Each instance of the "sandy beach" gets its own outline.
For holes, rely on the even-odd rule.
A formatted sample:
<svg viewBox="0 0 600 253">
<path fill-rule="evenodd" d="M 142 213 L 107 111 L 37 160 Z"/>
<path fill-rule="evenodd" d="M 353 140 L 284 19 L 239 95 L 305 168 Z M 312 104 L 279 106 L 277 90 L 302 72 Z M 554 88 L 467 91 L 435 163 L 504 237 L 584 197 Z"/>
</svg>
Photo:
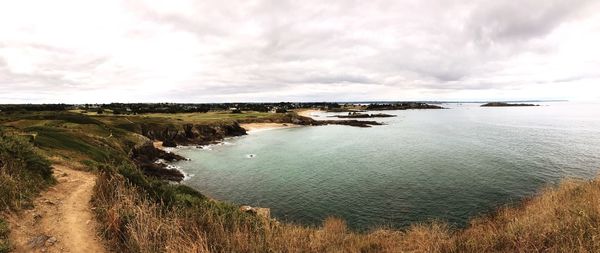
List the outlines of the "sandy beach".
<svg viewBox="0 0 600 253">
<path fill-rule="evenodd" d="M 296 113 L 301 116 L 313 118 L 312 115 L 314 113 L 321 112 L 318 110 L 310 109 L 307 109 L 299 111 Z"/>
<path fill-rule="evenodd" d="M 287 123 L 244 123 L 246 124 L 241 124 L 239 125 L 243 128 L 248 132 L 254 132 L 268 130 L 274 129 L 285 128 L 300 127 L 300 125 L 291 124 Z"/>
</svg>

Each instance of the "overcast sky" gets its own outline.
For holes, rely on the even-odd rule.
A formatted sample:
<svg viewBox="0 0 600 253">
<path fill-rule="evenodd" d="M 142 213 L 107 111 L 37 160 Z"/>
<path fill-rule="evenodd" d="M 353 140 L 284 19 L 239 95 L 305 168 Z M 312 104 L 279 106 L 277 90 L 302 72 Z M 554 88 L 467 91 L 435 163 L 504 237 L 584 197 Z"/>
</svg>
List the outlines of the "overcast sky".
<svg viewBox="0 0 600 253">
<path fill-rule="evenodd" d="M 103 0 L 99 1 L 64 0 L 40 1 L 0 1 L 0 103 L 161 102 L 302 101 L 399 100 L 498 100 L 543 99 L 600 100 L 600 0 L 523 0 L 519 1 L 471 0 L 311 1 L 224 1 L 176 1 Z"/>
</svg>

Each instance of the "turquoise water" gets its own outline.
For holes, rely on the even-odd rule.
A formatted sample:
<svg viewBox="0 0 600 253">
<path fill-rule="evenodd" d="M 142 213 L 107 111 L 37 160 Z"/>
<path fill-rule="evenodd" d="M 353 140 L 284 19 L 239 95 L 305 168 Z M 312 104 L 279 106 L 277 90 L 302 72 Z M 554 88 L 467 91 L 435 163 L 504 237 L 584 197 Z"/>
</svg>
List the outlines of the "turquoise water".
<svg viewBox="0 0 600 253">
<path fill-rule="evenodd" d="M 328 216 L 343 217 L 352 228 L 361 230 L 381 226 L 401 228 L 417 222 L 436 220 L 446 221 L 456 226 L 464 226 L 469 218 L 486 213 L 501 205 L 512 203 L 536 193 L 540 188 L 566 177 L 593 178 L 600 168 L 600 104 L 546 103 L 539 107 L 501 108 L 481 108 L 478 104 L 448 105 L 449 110 L 426 110 L 386 111 L 398 117 L 379 119 L 387 125 L 370 128 L 358 128 L 343 126 L 302 127 L 254 132 L 247 136 L 229 139 L 224 144 L 212 146 L 207 149 L 187 148 L 176 149 L 178 153 L 193 160 L 177 163 L 186 173 L 194 175 L 184 182 L 209 196 L 239 204 L 247 204 L 271 208 L 274 216 L 279 219 L 303 224 L 318 225 Z M 321 114 L 318 119 L 331 114 Z"/>
</svg>

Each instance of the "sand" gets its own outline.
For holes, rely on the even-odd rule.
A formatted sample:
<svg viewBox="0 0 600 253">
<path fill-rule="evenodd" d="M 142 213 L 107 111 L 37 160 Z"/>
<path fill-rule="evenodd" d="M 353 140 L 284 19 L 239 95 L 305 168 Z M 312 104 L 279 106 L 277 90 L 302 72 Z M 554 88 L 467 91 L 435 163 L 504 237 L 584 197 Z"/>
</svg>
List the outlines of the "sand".
<svg viewBox="0 0 600 253">
<path fill-rule="evenodd" d="M 274 129 L 287 128 L 300 127 L 300 125 L 291 124 L 287 123 L 246 123 L 244 124 L 240 124 L 241 127 L 245 129 L 249 133 L 260 131 L 270 130 Z"/>
<path fill-rule="evenodd" d="M 314 113 L 320 112 L 319 110 L 309 109 L 304 109 L 306 110 L 301 110 L 296 113 L 301 116 L 313 118 L 312 115 Z"/>
</svg>

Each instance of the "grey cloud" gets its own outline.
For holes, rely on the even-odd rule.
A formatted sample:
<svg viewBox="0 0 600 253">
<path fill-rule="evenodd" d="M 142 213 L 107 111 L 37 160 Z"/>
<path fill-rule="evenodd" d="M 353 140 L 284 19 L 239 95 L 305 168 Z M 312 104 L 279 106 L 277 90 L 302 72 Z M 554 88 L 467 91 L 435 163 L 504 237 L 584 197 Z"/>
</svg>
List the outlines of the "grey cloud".
<svg viewBox="0 0 600 253">
<path fill-rule="evenodd" d="M 508 40 L 526 40 L 546 35 L 567 19 L 572 17 L 580 11 L 584 9 L 594 1 L 588 0 L 573 0 L 569 1 L 561 0 L 530 0 L 528 1 L 492 1 L 481 4 L 475 8 L 467 26 L 471 31 L 479 42 L 486 43 L 502 42 Z"/>
<path fill-rule="evenodd" d="M 88 90 L 118 88 L 123 85 L 132 90 L 154 82 L 160 76 L 162 95 L 175 99 L 189 99 L 214 95 L 232 96 L 286 91 L 319 85 L 326 88 L 337 89 L 341 97 L 345 86 L 362 85 L 376 91 L 383 86 L 397 89 L 428 90 L 433 94 L 470 90 L 476 91 L 513 88 L 527 85 L 504 80 L 514 71 L 530 77 L 525 82 L 548 82 L 539 79 L 540 73 L 527 73 L 530 66 L 518 62 L 519 57 L 526 54 L 537 59 L 549 59 L 556 54 L 561 45 L 546 40 L 546 36 L 561 26 L 591 16 L 589 8 L 599 9 L 591 0 L 573 0 L 475 1 L 459 0 L 437 1 L 432 0 L 410 1 L 377 0 L 369 1 L 295 1 L 261 0 L 248 2 L 194 1 L 184 10 L 155 7 L 155 1 L 128 0 L 124 2 L 126 13 L 147 26 L 137 27 L 138 23 L 126 24 L 123 34 L 148 33 L 150 38 L 169 39 L 170 32 L 189 35 L 183 38 L 186 48 L 178 48 L 170 44 L 158 44 L 141 53 L 128 55 L 127 47 L 115 52 L 105 49 L 105 55 L 87 55 L 74 49 L 59 47 L 43 41 L 27 41 L 22 44 L 0 43 L 0 47 L 26 47 L 46 52 L 48 60 L 33 73 L 21 74 L 12 72 L 0 62 L 0 88 L 29 90 L 34 89 L 59 91 L 69 89 Z M 137 61 L 120 61 L 120 54 L 125 54 L 124 59 L 146 57 L 151 60 L 162 61 L 153 55 L 157 52 L 184 51 L 196 61 L 177 62 L 176 57 L 164 65 L 186 64 L 183 72 L 173 71 L 178 76 L 162 76 L 160 66 L 133 66 Z M 563 73 L 567 78 L 548 78 L 556 82 L 578 82 L 579 73 Z M 331 98 L 332 94 L 321 94 L 307 90 L 303 98 Z M 137 41 L 126 46 L 134 47 L 145 41 Z M 287 94 L 291 99 L 301 95 Z M 115 47 L 125 47 L 118 42 Z"/>
</svg>

